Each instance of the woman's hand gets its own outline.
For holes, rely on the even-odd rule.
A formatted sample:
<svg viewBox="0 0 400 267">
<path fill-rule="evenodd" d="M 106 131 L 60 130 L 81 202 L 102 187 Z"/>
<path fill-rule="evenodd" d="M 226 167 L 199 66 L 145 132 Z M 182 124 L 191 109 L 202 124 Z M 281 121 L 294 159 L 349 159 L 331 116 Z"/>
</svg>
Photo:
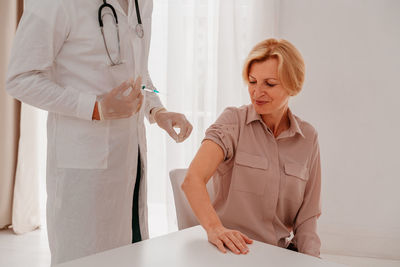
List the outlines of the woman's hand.
<svg viewBox="0 0 400 267">
<path fill-rule="evenodd" d="M 225 253 L 227 252 L 224 246 L 228 247 L 233 253 L 238 254 L 247 254 L 249 251 L 247 244 L 251 244 L 254 242 L 244 234 L 238 231 L 228 229 L 222 226 L 218 226 L 213 228 L 212 228 L 207 231 L 208 241 L 216 246 L 221 252 Z"/>
</svg>

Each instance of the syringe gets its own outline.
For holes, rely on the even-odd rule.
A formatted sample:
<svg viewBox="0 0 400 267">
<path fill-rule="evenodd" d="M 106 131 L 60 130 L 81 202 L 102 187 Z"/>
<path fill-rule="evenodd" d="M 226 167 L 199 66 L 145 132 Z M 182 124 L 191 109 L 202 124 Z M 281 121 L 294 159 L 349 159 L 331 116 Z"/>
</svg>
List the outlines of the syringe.
<svg viewBox="0 0 400 267">
<path fill-rule="evenodd" d="M 146 88 L 145 85 L 142 85 L 141 89 L 148 92 L 157 93 L 161 93 L 159 91 Z"/>
</svg>

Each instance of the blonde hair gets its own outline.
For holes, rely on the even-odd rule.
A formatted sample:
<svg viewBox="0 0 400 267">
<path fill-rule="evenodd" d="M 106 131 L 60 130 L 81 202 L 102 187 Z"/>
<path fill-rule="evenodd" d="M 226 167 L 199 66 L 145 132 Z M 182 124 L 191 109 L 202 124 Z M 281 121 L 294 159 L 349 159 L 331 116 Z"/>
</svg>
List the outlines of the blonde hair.
<svg viewBox="0 0 400 267">
<path fill-rule="evenodd" d="M 271 58 L 278 58 L 278 75 L 284 89 L 287 90 L 288 94 L 292 96 L 296 95 L 301 91 L 305 75 L 305 66 L 304 61 L 300 53 L 296 48 L 296 47 L 286 40 L 282 39 L 279 40 L 272 38 L 258 43 L 250 52 L 245 62 L 242 75 L 245 82 L 249 84 L 249 72 L 253 63 L 258 62 L 263 62 Z"/>
</svg>

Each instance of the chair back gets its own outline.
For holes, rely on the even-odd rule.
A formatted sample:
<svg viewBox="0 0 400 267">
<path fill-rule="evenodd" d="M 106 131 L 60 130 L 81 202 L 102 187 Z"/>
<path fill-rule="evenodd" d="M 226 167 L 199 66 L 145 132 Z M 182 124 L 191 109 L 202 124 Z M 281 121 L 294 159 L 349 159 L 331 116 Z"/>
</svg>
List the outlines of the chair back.
<svg viewBox="0 0 400 267">
<path fill-rule="evenodd" d="M 199 223 L 191 208 L 189 203 L 184 193 L 181 188 L 181 186 L 185 178 L 188 169 L 175 169 L 170 171 L 169 176 L 170 174 L 170 179 L 173 191 L 176 213 L 177 217 L 178 229 L 180 230 L 198 225 Z M 207 190 L 210 196 L 211 201 L 215 200 L 214 199 L 214 192 L 212 183 L 211 178 L 207 184 Z"/>
</svg>

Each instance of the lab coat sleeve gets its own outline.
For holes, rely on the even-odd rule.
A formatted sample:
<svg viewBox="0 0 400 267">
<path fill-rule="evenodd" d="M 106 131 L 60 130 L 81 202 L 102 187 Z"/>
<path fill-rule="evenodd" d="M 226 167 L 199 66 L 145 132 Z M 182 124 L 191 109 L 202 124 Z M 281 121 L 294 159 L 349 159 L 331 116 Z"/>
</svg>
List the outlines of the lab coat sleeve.
<svg viewBox="0 0 400 267">
<path fill-rule="evenodd" d="M 145 104 L 145 115 L 151 124 L 155 122 L 154 116 L 154 112 L 152 112 L 152 109 L 156 109 L 159 110 L 163 108 L 164 108 L 159 97 L 156 93 L 153 93 L 145 91 L 146 96 L 144 106 Z M 145 83 L 147 88 L 154 90 L 156 90 L 155 86 L 153 84 L 148 71 L 147 70 L 144 76 L 145 76 Z"/>
<path fill-rule="evenodd" d="M 321 186 L 321 178 L 320 155 L 317 134 L 314 141 L 313 152 L 311 157 L 310 174 L 305 190 L 303 202 L 296 217 L 294 225 L 294 237 L 293 242 L 297 247 L 299 252 L 319 257 L 320 253 L 321 242 L 317 232 L 317 220 L 321 213 L 321 204 L 320 200 Z"/>
<path fill-rule="evenodd" d="M 38 1 L 25 10 L 20 22 L 15 38 L 10 60 L 6 83 L 6 89 L 9 94 L 21 101 L 31 105 L 48 111 L 70 116 L 77 117 L 82 119 L 91 120 L 94 106 L 96 99 L 96 95 L 81 92 L 75 88 L 66 86 L 62 87 L 53 80 L 51 73 L 54 64 L 57 60 L 57 55 L 63 47 L 63 45 L 68 39 L 70 28 L 70 20 L 66 11 L 63 6 L 63 2 L 59 0 L 45 0 L 43 1 Z"/>
<path fill-rule="evenodd" d="M 151 38 L 151 23 L 152 25 L 151 15 L 147 18 L 143 17 L 145 30 L 145 48 L 146 54 L 144 63 L 143 68 L 144 71 L 142 79 L 147 88 L 151 89 L 156 90 L 156 88 L 153 83 L 148 70 L 148 58 L 150 46 Z M 164 108 L 159 97 L 157 93 L 147 92 L 145 91 L 146 96 L 144 104 L 144 113 L 146 117 L 151 124 L 155 123 L 154 115 L 157 110 Z M 145 4 L 151 6 L 148 8 L 152 10 L 152 2 L 150 1 Z"/>
</svg>

